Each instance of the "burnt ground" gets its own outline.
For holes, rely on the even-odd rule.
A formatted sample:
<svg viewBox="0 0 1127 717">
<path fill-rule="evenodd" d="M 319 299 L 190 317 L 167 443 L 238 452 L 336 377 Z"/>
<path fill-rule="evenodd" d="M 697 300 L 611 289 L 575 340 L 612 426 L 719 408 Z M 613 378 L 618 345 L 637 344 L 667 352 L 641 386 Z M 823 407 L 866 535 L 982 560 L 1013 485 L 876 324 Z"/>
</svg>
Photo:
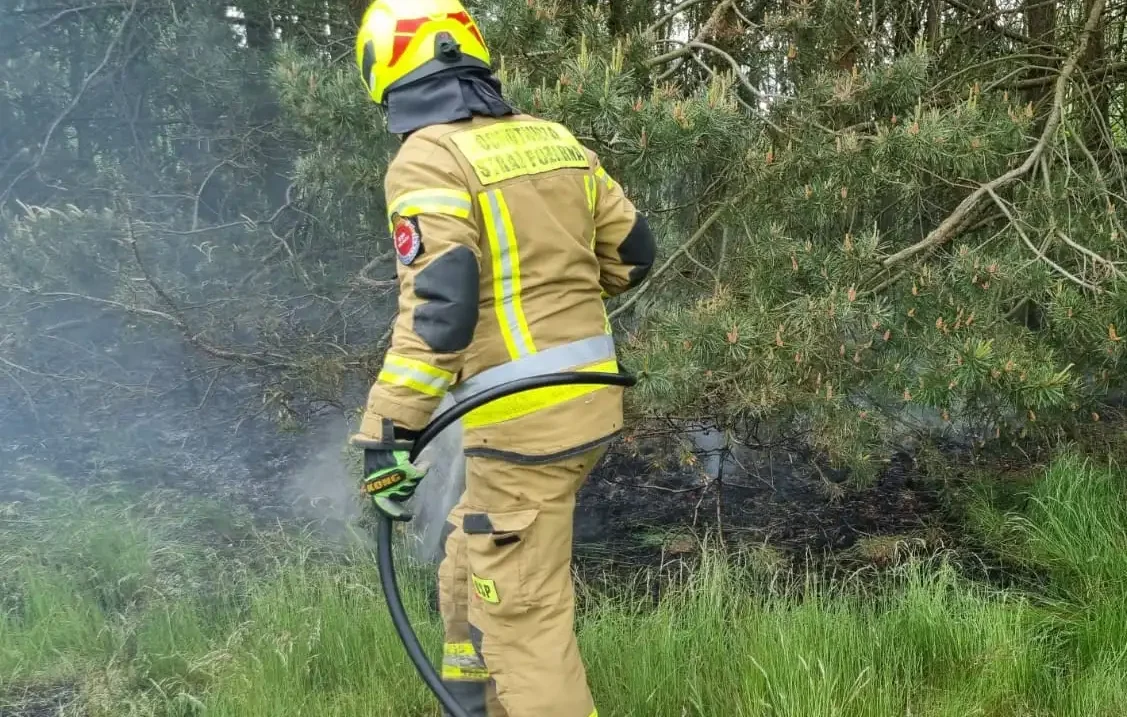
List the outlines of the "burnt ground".
<svg viewBox="0 0 1127 717">
<path fill-rule="evenodd" d="M 578 495 L 575 526 L 575 555 L 578 570 L 586 581 L 606 585 L 641 568 L 662 568 L 667 577 L 699 557 L 702 544 L 717 545 L 721 536 L 727 549 L 752 549 L 756 558 L 797 576 L 812 571 L 832 578 L 893 568 L 910 559 L 941 554 L 966 576 L 1002 588 L 1036 591 L 1046 578 L 1010 561 L 966 520 L 966 489 L 982 486 L 984 480 L 1013 498 L 1051 457 L 1052 449 L 1028 445 L 1016 450 L 977 451 L 955 443 L 933 445 L 925 457 L 902 452 L 893 454 L 876 476 L 868 480 L 852 479 L 845 470 L 833 470 L 798 446 L 735 450 L 717 477 L 716 463 L 708 467 L 707 452 L 696 451 L 696 465 L 685 466 L 677 459 L 685 453 L 668 438 L 618 443 L 608 454 Z M 1117 446 L 1127 461 L 1127 447 L 1120 439 L 1124 423 L 1118 422 L 1106 441 L 1094 435 L 1085 440 L 1091 450 L 1105 451 Z"/>
<path fill-rule="evenodd" d="M 910 457 L 899 455 L 873 486 L 857 489 L 826 479 L 815 467 L 789 468 L 780 475 L 725 475 L 718 480 L 683 471 L 652 477 L 643 459 L 617 453 L 610 455 L 580 495 L 576 529 L 578 543 L 619 542 L 652 530 L 689 529 L 700 532 L 722 528 L 725 538 L 766 543 L 789 552 L 836 551 L 852 547 L 863 537 L 905 534 L 924 530 L 940 516 L 941 507 L 936 489 L 917 472 Z"/>
<path fill-rule="evenodd" d="M 53 685 L 28 686 L 23 690 L 13 690 L 5 694 L 0 694 L 0 717 L 55 717 L 66 713 L 67 709 L 74 705 L 78 698 L 78 690 L 72 683 Z"/>
<path fill-rule="evenodd" d="M 646 458 L 618 450 L 611 452 L 580 493 L 576 519 L 576 552 L 580 559 L 637 564 L 695 551 L 698 542 L 710 534 L 714 540 L 721 534 L 727 543 L 767 545 L 798 561 L 850 552 L 881 562 L 880 551 L 910 541 L 933 546 L 953 525 L 938 485 L 921 473 L 910 456 L 898 454 L 872 484 L 857 487 L 811 462 L 801 462 L 794 453 L 760 457 L 754 466 L 741 457 L 742 467 L 727 465 L 719 480 L 698 470 L 667 470 L 656 473 Z"/>
</svg>

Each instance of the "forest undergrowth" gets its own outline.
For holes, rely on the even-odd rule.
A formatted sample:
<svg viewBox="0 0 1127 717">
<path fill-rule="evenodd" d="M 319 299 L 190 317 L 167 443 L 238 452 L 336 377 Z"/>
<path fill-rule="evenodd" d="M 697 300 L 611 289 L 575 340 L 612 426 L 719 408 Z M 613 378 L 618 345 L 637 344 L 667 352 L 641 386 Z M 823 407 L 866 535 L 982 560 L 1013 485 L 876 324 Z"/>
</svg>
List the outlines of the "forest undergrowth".
<svg viewBox="0 0 1127 717">
<path fill-rule="evenodd" d="M 638 573 L 633 582 L 580 590 L 580 638 L 601 715 L 937 716 L 1102 716 L 1127 714 L 1127 492 L 1127 470 L 1104 455 L 1065 448 L 1017 490 L 1001 494 L 988 482 L 960 491 L 966 531 L 1015 568 L 1042 577 L 1036 586 L 1006 589 L 971 578 L 945 553 L 910 557 L 889 568 L 858 571 L 832 578 L 782 567 L 763 546 L 719 548 L 703 538 L 691 566 Z M 150 715 L 164 717 L 322 715 L 436 715 L 440 714 L 406 659 L 382 603 L 372 547 L 359 529 L 352 545 L 282 524 L 264 527 L 232 508 L 160 490 L 139 496 L 102 489 L 74 493 L 46 477 L 43 500 L 0 506 L 0 716 L 11 717 Z M 426 568 L 402 561 L 408 607 L 432 656 L 442 643 Z M 665 581 L 656 602 L 646 582 Z"/>
</svg>

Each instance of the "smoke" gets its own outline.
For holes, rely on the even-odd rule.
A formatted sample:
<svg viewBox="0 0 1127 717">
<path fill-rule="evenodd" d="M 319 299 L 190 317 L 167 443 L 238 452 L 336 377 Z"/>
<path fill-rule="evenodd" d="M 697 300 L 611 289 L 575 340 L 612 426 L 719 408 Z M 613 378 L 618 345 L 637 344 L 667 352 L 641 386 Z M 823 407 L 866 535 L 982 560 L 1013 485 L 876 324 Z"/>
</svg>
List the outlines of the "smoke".
<svg viewBox="0 0 1127 717">
<path fill-rule="evenodd" d="M 363 512 L 363 498 L 358 489 L 356 470 L 350 466 L 347 441 L 351 428 L 342 416 L 317 428 L 310 445 L 319 446 L 299 468 L 288 475 L 284 482 L 288 499 L 298 514 L 314 522 L 318 533 L 324 537 L 346 543 L 371 542 L 371 537 L 356 527 Z M 462 424 L 458 422 L 446 429 L 421 453 L 418 464 L 429 464 L 430 470 L 420 485 L 410 506 L 416 517 L 409 525 L 409 548 L 413 559 L 425 563 L 437 562 L 441 555 L 441 539 L 446 518 L 464 490 L 464 457 L 462 451 Z M 435 416 L 454 405 L 448 397 L 440 405 Z"/>
<path fill-rule="evenodd" d="M 347 543 L 361 542 L 370 543 L 371 538 L 355 527 L 362 514 L 361 495 L 349 464 L 347 439 L 349 434 L 348 424 L 342 415 L 319 427 L 309 445 L 318 447 L 298 469 L 286 477 L 284 483 L 289 501 L 298 514 L 314 522 L 319 533 L 325 537 Z"/>
<path fill-rule="evenodd" d="M 435 562 L 441 558 L 441 540 L 446 517 L 460 498 L 465 486 L 465 461 L 463 451 L 463 424 L 457 421 L 441 433 L 420 455 L 419 463 L 430 465 L 429 473 L 417 490 L 413 507 L 417 516 L 412 525 L 412 554 L 418 560 L 424 562 Z M 454 405 L 454 401 L 448 395 L 436 411 L 437 416 Z"/>
</svg>

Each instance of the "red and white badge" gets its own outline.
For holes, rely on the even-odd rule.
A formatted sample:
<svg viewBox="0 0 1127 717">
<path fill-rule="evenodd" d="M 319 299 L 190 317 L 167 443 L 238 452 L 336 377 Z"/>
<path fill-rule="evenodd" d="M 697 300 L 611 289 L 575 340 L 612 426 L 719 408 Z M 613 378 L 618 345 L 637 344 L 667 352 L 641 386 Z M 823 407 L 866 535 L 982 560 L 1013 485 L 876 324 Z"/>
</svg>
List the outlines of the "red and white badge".
<svg viewBox="0 0 1127 717">
<path fill-rule="evenodd" d="M 402 264 L 409 265 L 417 258 L 422 245 L 421 234 L 416 223 L 410 217 L 399 217 L 396 222 L 393 234 L 393 240 L 397 256 Z"/>
</svg>

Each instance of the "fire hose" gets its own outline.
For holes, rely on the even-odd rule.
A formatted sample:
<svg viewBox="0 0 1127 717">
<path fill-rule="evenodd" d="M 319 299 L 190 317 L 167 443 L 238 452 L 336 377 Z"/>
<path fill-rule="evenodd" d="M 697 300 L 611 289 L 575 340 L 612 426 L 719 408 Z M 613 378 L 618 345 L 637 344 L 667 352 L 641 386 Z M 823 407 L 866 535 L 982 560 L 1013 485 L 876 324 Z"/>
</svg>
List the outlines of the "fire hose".
<svg viewBox="0 0 1127 717">
<path fill-rule="evenodd" d="M 377 557 L 381 585 L 393 624 L 411 660 L 425 683 L 451 717 L 470 717 L 443 683 L 421 646 L 403 604 L 396 577 L 392 548 L 393 521 L 385 515 L 381 515 L 377 535 L 378 540 Z M 502 398 L 534 389 L 556 386 L 590 384 L 629 387 L 636 385 L 636 377 L 628 373 L 568 372 L 529 377 L 506 383 L 470 396 L 434 418 L 422 431 L 414 443 L 410 455 L 410 461 L 416 461 L 424 448 L 445 429 L 473 410 Z"/>
</svg>

